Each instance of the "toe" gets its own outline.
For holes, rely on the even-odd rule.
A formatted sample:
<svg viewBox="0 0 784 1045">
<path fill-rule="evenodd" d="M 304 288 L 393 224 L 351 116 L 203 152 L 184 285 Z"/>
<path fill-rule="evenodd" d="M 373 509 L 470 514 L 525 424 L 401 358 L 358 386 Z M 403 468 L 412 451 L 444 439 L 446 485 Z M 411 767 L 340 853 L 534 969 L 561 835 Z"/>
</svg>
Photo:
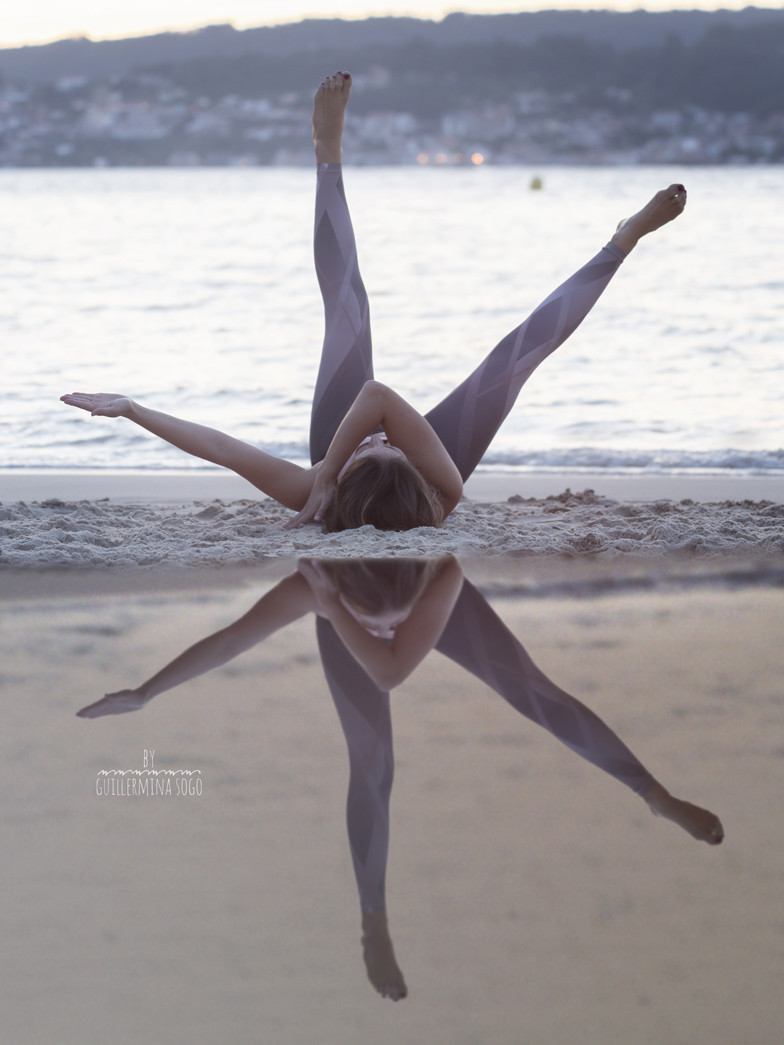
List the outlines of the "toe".
<svg viewBox="0 0 784 1045">
<path fill-rule="evenodd" d="M 724 838 L 724 833 L 723 826 L 719 823 L 713 827 L 710 833 L 709 840 L 710 844 L 715 845 L 721 844 Z"/>
</svg>

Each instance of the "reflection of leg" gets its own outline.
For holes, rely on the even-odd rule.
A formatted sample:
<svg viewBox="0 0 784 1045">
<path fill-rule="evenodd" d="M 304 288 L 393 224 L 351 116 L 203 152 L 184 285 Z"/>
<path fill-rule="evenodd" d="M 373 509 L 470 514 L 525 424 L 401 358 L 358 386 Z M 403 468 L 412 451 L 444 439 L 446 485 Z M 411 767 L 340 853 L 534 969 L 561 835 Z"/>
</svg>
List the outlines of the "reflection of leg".
<svg viewBox="0 0 784 1045">
<path fill-rule="evenodd" d="M 724 837 L 723 827 L 718 817 L 710 811 L 694 805 L 671 795 L 657 782 L 644 796 L 652 813 L 670 820 L 685 830 L 695 838 L 713 845 L 720 844 Z"/>
<path fill-rule="evenodd" d="M 324 671 L 347 742 L 350 765 L 350 777 L 347 808 L 347 823 L 353 861 L 363 912 L 385 908 L 385 879 L 389 831 L 389 805 L 393 780 L 394 766 L 389 694 L 379 690 L 343 645 L 329 622 L 318 617 L 317 634 Z"/>
<path fill-rule="evenodd" d="M 578 754 L 643 796 L 654 786 L 654 779 L 616 735 L 589 709 L 549 680 L 534 664 L 522 646 L 469 581 L 464 581 L 460 596 L 445 630 L 436 648 L 490 686 L 522 714 L 542 726 Z"/>
<path fill-rule="evenodd" d="M 325 334 L 311 417 L 310 453 L 313 464 L 323 458 L 337 428 L 365 382 L 373 377 L 370 325 L 367 295 L 359 272 L 356 244 L 343 186 L 340 162 L 318 162 L 314 243 L 315 265 L 325 309 Z M 314 133 L 317 157 L 321 156 L 319 142 L 340 136 L 349 88 L 348 81 L 338 74 L 323 83 L 316 95 L 314 110 Z M 334 144 L 322 155 L 339 157 L 340 151 Z"/>
<path fill-rule="evenodd" d="M 568 338 L 589 312 L 619 267 L 625 255 L 615 244 L 611 243 L 552 293 L 529 318 L 504 338 L 468 378 L 426 416 L 455 462 L 464 480 L 470 476 L 512 407 L 524 383 L 539 364 Z"/>
<path fill-rule="evenodd" d="M 396 1000 L 405 997 L 407 992 L 402 973 L 395 960 L 386 920 L 385 881 L 389 839 L 389 808 L 394 770 L 394 764 L 389 694 L 379 689 L 346 649 L 328 621 L 318 617 L 317 634 L 324 671 L 348 745 L 350 775 L 347 804 L 347 823 L 350 846 L 363 916 L 363 953 L 369 978 L 380 993 Z"/>
<path fill-rule="evenodd" d="M 715 845 L 723 841 L 724 833 L 720 820 L 715 814 L 671 795 L 656 781 L 612 730 L 588 708 L 552 683 L 534 664 L 522 646 L 493 611 L 482 596 L 468 581 L 464 581 L 460 596 L 445 630 L 436 648 L 486 683 L 522 714 L 541 725 L 574 751 L 642 796 L 653 813 L 673 821 L 696 839 Z"/>
<path fill-rule="evenodd" d="M 369 980 L 382 996 L 396 1001 L 407 997 L 407 987 L 401 970 L 398 966 L 388 928 L 386 911 L 374 911 L 362 915 L 362 940 L 363 956 Z"/>
</svg>

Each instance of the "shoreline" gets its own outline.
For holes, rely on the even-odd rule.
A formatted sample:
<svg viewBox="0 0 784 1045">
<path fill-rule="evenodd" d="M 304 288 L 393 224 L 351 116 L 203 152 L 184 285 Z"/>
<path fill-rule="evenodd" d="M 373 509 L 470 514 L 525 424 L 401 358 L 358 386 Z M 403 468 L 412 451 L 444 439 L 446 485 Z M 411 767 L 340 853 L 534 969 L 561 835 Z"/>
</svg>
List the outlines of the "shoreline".
<svg viewBox="0 0 784 1045">
<path fill-rule="evenodd" d="M 688 499 L 701 503 L 724 501 L 769 501 L 784 505 L 784 475 L 697 475 L 627 475 L 569 471 L 524 473 L 498 470 L 477 473 L 465 483 L 465 498 L 469 501 L 484 504 L 503 502 L 513 498 L 544 498 L 558 496 L 568 489 L 574 492 L 593 490 L 597 495 L 624 502 L 677 501 Z M 204 470 L 167 472 L 115 471 L 23 470 L 0 470 L 0 504 L 57 499 L 65 501 L 97 501 L 106 498 L 119 503 L 178 504 L 208 500 L 269 500 L 244 479 L 230 473 Z"/>
<path fill-rule="evenodd" d="M 612 559 L 545 557 L 523 559 L 504 556 L 459 556 L 459 563 L 484 592 L 510 605 L 533 601 L 541 605 L 570 599 L 594 602 L 608 598 L 625 599 L 630 606 L 642 597 L 668 593 L 674 598 L 689 595 L 711 601 L 719 592 L 775 590 L 784 587 L 784 565 L 755 555 L 692 561 L 669 555 L 655 560 L 638 555 Z M 54 608 L 61 603 L 136 598 L 221 599 L 231 592 L 251 591 L 283 579 L 298 568 L 298 556 L 270 558 L 251 565 L 198 565 L 187 568 L 163 563 L 155 567 L 68 566 L 14 567 L 0 569 L 0 611 L 9 604 Z"/>
</svg>

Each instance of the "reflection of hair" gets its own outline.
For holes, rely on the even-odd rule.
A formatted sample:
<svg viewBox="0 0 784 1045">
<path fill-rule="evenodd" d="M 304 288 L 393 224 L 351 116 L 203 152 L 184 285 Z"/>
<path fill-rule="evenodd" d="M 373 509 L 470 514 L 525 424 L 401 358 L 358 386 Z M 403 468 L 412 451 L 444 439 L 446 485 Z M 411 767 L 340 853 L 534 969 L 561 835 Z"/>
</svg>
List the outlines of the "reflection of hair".
<svg viewBox="0 0 784 1045">
<path fill-rule="evenodd" d="M 439 560 L 396 558 L 391 559 L 337 560 L 320 560 L 322 566 L 329 574 L 342 596 L 362 611 L 373 614 L 402 608 L 416 601 L 428 583 Z"/>
<path fill-rule="evenodd" d="M 383 530 L 406 530 L 421 526 L 439 526 L 444 520 L 443 506 L 436 492 L 411 463 L 403 457 L 378 456 L 374 455 L 355 459 L 338 484 L 333 502 L 325 513 L 324 523 L 328 531 L 339 531 L 369 524 Z"/>
</svg>

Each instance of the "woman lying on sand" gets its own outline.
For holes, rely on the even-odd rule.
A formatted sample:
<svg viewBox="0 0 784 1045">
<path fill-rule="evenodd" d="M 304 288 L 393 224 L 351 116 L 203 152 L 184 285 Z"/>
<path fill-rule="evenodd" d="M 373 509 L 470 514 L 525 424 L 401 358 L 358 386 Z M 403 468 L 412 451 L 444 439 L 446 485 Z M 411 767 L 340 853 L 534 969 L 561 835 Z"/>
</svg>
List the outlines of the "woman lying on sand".
<svg viewBox="0 0 784 1045">
<path fill-rule="evenodd" d="M 343 121 L 351 87 L 351 75 L 339 72 L 323 81 L 315 95 L 313 125 L 317 171 L 315 234 L 315 264 L 325 308 L 326 330 L 312 408 L 310 439 L 311 469 L 303 468 L 215 430 L 152 410 L 123 395 L 74 393 L 62 396 L 62 401 L 98 416 L 123 416 L 188 453 L 230 469 L 297 514 L 285 526 L 290 529 L 312 521 L 323 522 L 328 530 L 341 530 L 369 524 L 388 531 L 439 525 L 458 503 L 465 481 L 475 469 L 534 368 L 568 338 L 583 320 L 639 239 L 679 216 L 686 203 L 686 191 L 681 184 L 659 191 L 643 209 L 620 225 L 606 247 L 551 294 L 522 324 L 505 337 L 463 383 L 424 416 L 390 388 L 374 380 L 368 303 L 358 266 L 356 245 L 343 187 L 341 166 Z"/>
</svg>

